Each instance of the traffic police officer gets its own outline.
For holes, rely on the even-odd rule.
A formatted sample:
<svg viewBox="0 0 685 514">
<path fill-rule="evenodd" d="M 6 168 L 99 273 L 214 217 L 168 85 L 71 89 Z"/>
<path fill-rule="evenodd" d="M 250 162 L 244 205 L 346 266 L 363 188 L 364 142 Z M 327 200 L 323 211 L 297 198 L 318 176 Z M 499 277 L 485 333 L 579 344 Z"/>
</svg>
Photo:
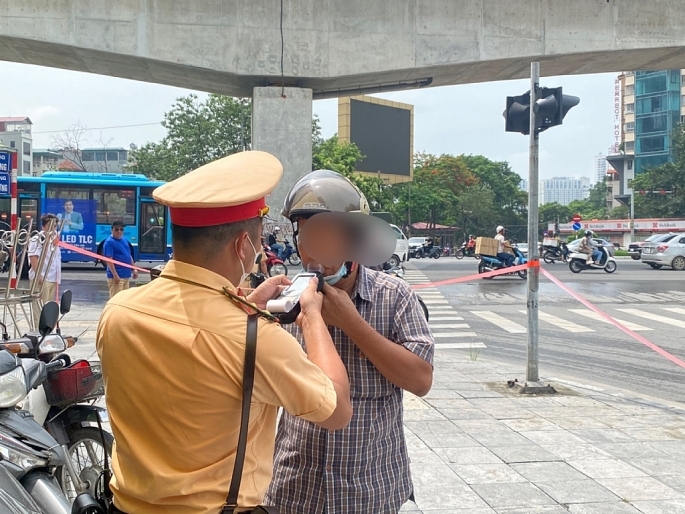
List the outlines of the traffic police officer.
<svg viewBox="0 0 685 514">
<path fill-rule="evenodd" d="M 272 320 L 263 307 L 289 282 L 283 277 L 273 277 L 244 299 L 235 287 L 253 266 L 266 208 L 265 198 L 275 187 L 283 174 L 280 162 L 269 153 L 250 151 L 219 159 L 156 189 L 152 196 L 170 209 L 173 255 L 158 279 L 145 286 L 125 291 L 108 301 L 99 322 L 96 348 L 101 359 L 106 391 L 106 400 L 115 439 L 112 486 L 115 506 L 122 512 L 180 514 L 218 513 L 226 499 L 235 459 L 240 421 L 247 315 L 256 311 L 262 314 L 258 327 L 256 366 L 248 441 L 238 505 L 247 508 L 261 504 L 271 478 L 277 411 L 280 405 L 289 413 L 333 431 L 345 427 L 352 418 L 348 376 L 321 315 L 322 296 L 313 282 L 301 298 L 302 313 L 297 321 L 304 333 L 308 357 L 295 339 Z"/>
</svg>

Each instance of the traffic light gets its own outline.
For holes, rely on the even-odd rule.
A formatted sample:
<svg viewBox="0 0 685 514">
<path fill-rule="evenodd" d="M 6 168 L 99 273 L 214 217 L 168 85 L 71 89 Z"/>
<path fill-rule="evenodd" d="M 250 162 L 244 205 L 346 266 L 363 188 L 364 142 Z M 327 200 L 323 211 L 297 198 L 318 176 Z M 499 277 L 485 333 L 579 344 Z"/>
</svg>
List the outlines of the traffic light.
<svg viewBox="0 0 685 514">
<path fill-rule="evenodd" d="M 536 132 L 541 132 L 551 127 L 562 124 L 563 119 L 570 109 L 579 104 L 580 100 L 578 97 L 563 94 L 561 86 L 557 88 L 538 88 L 537 93 L 537 99 L 533 107 L 536 118 Z M 530 91 L 521 96 L 507 97 L 506 109 L 503 114 L 506 120 L 505 131 L 521 133 L 525 135 L 529 135 L 530 97 Z"/>
</svg>

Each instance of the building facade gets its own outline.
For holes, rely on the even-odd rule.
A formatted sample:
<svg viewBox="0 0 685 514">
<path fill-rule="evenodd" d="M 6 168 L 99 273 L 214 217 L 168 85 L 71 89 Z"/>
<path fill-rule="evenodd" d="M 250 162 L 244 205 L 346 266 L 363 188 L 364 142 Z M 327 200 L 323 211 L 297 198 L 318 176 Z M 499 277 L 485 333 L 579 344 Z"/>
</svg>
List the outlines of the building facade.
<svg viewBox="0 0 685 514">
<path fill-rule="evenodd" d="M 551 179 L 542 180 L 540 183 L 540 204 L 556 202 L 562 205 L 567 205 L 573 201 L 586 199 L 589 195 L 590 185 L 590 179 L 587 177 L 575 178 L 577 177 L 555 177 Z"/>
<path fill-rule="evenodd" d="M 23 116 L 21 117 L 0 117 L 0 142 L 11 148 L 16 149 L 17 157 L 17 174 L 23 176 L 35 176 L 33 169 L 33 146 L 31 130 L 32 122 L 28 117 Z"/>
<path fill-rule="evenodd" d="M 602 152 L 595 157 L 595 182 L 601 183 L 604 179 L 606 175 L 607 171 L 607 164 L 606 157 Z"/>
</svg>

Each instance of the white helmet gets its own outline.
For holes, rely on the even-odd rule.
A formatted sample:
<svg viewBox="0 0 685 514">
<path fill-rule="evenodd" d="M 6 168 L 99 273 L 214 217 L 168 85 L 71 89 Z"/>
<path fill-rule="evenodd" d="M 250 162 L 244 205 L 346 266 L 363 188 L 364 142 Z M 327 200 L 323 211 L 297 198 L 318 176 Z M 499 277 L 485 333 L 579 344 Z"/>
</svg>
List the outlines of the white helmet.
<svg viewBox="0 0 685 514">
<path fill-rule="evenodd" d="M 275 228 L 274 226 L 274 232 L 277 232 L 281 230 L 280 227 L 276 226 Z"/>
<path fill-rule="evenodd" d="M 504 227 L 500 225 L 496 229 L 496 233 L 498 233 L 502 231 L 503 229 L 504 231 Z"/>
</svg>

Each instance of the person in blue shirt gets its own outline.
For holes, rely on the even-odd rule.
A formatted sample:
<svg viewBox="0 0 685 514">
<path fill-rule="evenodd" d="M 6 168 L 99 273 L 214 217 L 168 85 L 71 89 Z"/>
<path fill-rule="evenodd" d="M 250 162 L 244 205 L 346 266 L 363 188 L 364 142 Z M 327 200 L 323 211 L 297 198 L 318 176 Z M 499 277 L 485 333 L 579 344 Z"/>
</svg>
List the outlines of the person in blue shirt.
<svg viewBox="0 0 685 514">
<path fill-rule="evenodd" d="M 116 261 L 133 265 L 134 261 L 130 248 L 129 243 L 123 235 L 125 226 L 122 221 L 117 220 L 112 223 L 111 230 L 111 234 L 105 241 L 103 247 L 103 255 Z M 110 299 L 119 292 L 129 288 L 129 284 L 131 277 L 135 280 L 138 276 L 138 272 L 127 267 L 107 262 L 107 279 Z"/>
</svg>

